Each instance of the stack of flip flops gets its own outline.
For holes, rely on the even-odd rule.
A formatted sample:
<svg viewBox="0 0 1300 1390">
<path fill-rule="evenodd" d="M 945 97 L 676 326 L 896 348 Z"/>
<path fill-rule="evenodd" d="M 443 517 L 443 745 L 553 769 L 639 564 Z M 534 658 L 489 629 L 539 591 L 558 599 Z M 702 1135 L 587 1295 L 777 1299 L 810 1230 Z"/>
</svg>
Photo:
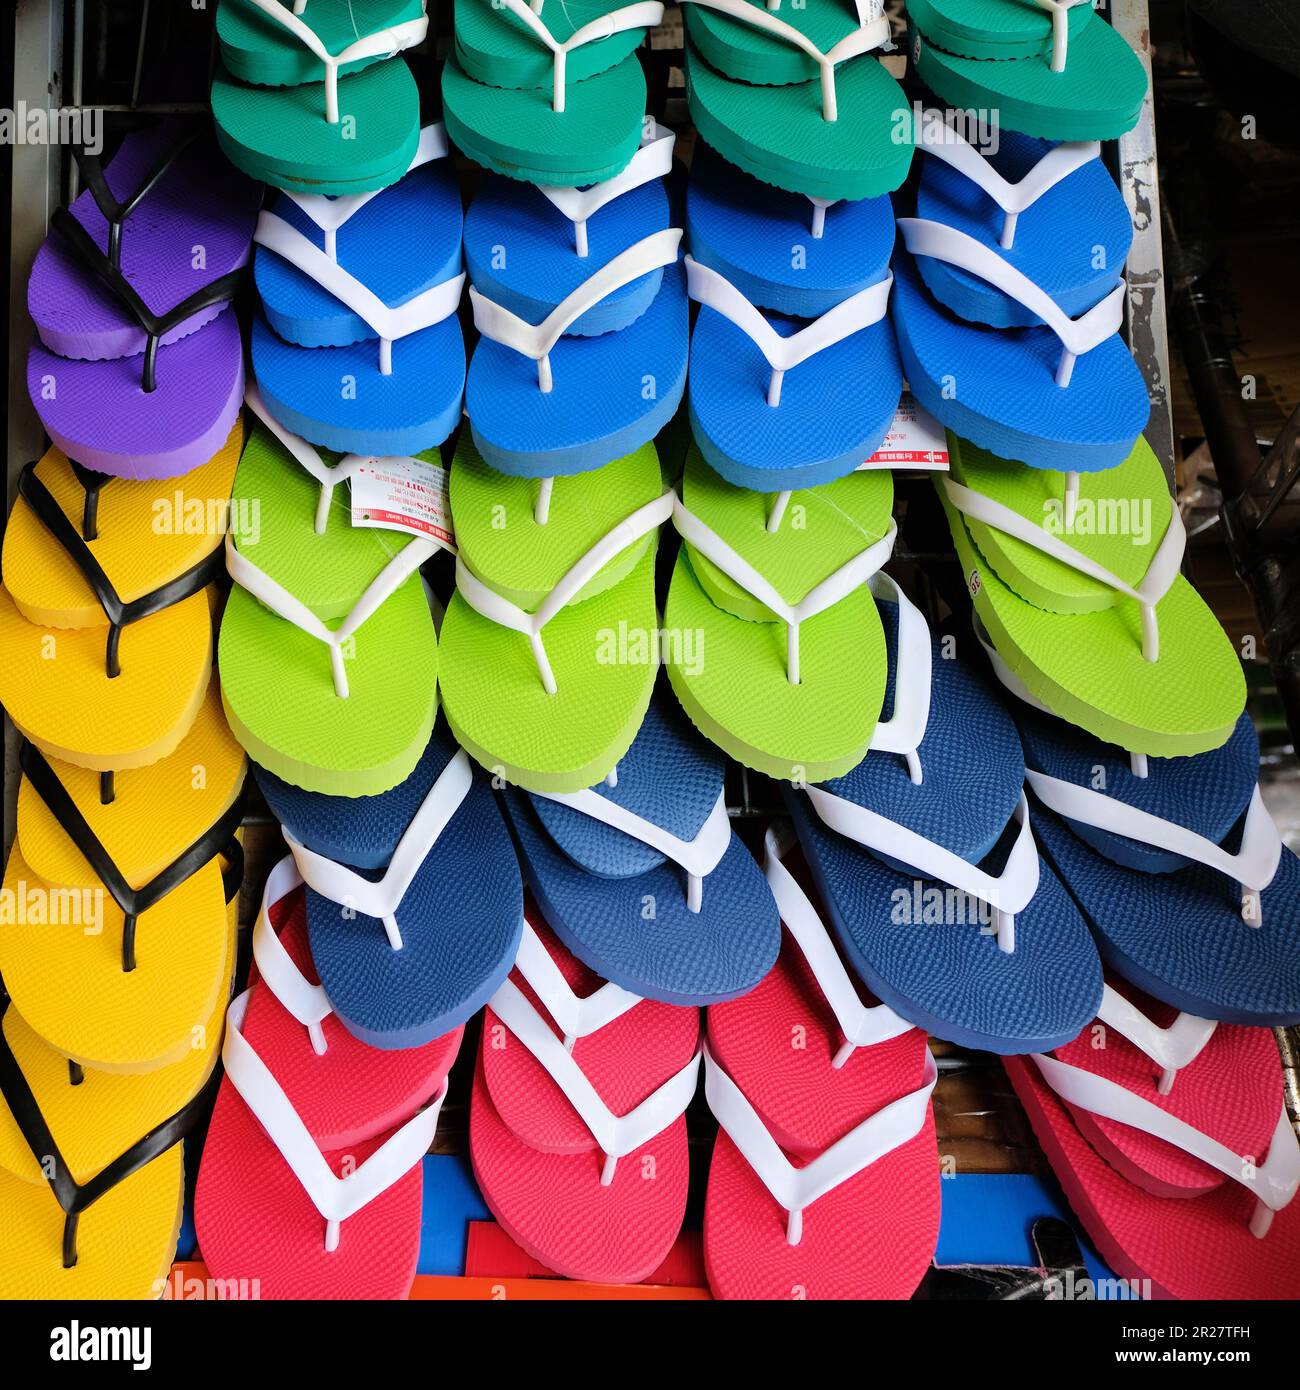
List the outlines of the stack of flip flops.
<svg viewBox="0 0 1300 1390">
<path fill-rule="evenodd" d="M 653 124 L 630 163 L 615 177 L 584 189 L 526 185 L 493 176 L 485 180 L 466 217 L 466 257 L 474 283 L 470 295 L 479 336 L 465 389 L 468 423 L 460 433 L 449 486 L 458 549 L 457 586 L 442 629 L 440 676 L 448 719 L 456 738 L 493 776 L 536 792 L 577 793 L 608 777 L 631 744 L 650 700 L 660 659 L 653 568 L 658 534 L 672 507 L 653 441 L 673 416 L 684 392 L 688 342 L 687 298 L 663 177 L 671 167 L 673 136 Z"/>
<path fill-rule="evenodd" d="M 28 304 L 39 334 L 28 363 L 33 399 L 56 446 L 23 470 L 5 535 L 0 600 L 1 698 L 22 740 L 15 841 L 6 866 L 0 948 L 0 1199 L 8 1235 L 0 1264 L 0 1291 L 10 1297 L 157 1297 L 175 1251 L 183 1182 L 181 1141 L 205 1115 L 235 968 L 235 915 L 244 862 L 239 838 L 245 758 L 224 720 L 212 670 L 212 633 L 232 479 L 243 439 L 240 329 L 228 304 L 247 260 L 260 190 L 222 163 L 199 132 L 167 122 L 129 134 L 107 167 L 80 155 L 86 192 L 59 214 L 31 272 Z"/>
<path fill-rule="evenodd" d="M 399 54 L 423 42 L 427 32 L 426 0 L 367 0 L 343 4 L 336 0 L 222 0 L 216 16 L 220 58 L 210 93 L 218 140 L 229 161 L 253 177 L 277 187 L 319 195 L 352 195 L 385 187 L 400 178 L 417 152 L 420 100 L 414 77 Z"/>
</svg>

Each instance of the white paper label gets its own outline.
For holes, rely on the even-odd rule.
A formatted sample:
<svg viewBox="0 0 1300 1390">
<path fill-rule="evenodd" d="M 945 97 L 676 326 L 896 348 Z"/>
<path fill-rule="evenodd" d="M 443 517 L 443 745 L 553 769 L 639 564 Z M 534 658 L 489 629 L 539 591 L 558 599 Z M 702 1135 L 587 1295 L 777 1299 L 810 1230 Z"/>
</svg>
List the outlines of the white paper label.
<svg viewBox="0 0 1300 1390">
<path fill-rule="evenodd" d="M 877 451 L 865 462 L 859 466 L 859 470 L 891 468 L 945 471 L 949 468 L 949 456 L 945 434 L 941 426 L 916 400 L 909 391 L 904 390 L 889 430 Z"/>
<path fill-rule="evenodd" d="M 442 466 L 411 457 L 372 457 L 350 475 L 352 526 L 399 530 L 423 538 L 436 540 L 453 549 L 455 544 L 448 492 L 448 474 Z"/>
</svg>

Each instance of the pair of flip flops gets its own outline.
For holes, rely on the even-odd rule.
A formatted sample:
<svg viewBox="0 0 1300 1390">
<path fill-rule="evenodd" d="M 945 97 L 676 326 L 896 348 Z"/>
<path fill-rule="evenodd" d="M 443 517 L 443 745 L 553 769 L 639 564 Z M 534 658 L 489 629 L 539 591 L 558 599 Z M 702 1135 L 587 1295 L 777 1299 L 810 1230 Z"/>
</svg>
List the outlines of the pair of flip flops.
<svg viewBox="0 0 1300 1390">
<path fill-rule="evenodd" d="M 388 529 L 353 526 L 346 488 L 339 487 L 372 461 L 367 456 L 325 454 L 280 426 L 255 389 L 249 388 L 252 428 L 234 480 L 231 530 L 226 539 L 226 565 L 235 582 L 225 608 L 218 645 L 223 703 L 236 736 L 257 763 L 305 791 L 348 797 L 371 796 L 391 790 L 410 776 L 429 742 L 437 706 L 438 651 L 433 600 L 419 571 L 443 542 Z"/>
<path fill-rule="evenodd" d="M 769 829 L 766 839 L 766 873 L 785 925 L 780 960 L 760 984 L 742 998 L 708 1008 L 704 1096 L 720 1126 L 711 1159 L 704 1217 L 704 1252 L 709 1283 L 715 1297 L 754 1299 L 902 1299 L 911 1296 L 932 1260 L 938 1235 L 940 1170 L 930 1098 L 937 1074 L 923 1034 L 881 1003 L 864 1002 L 806 889 L 807 877 L 788 835 Z"/>
<path fill-rule="evenodd" d="M 1212 1022 L 1149 999 L 1131 987 L 1107 988 L 1097 1020 L 1079 1039 L 1046 1055 L 1007 1059 L 1004 1065 L 1074 1211 L 1108 1264 L 1145 1296 L 1186 1299 L 1294 1298 L 1300 1295 L 1296 1256 L 1300 1251 L 1300 1147 L 1288 1114 L 1275 1038 L 1268 1029 Z"/>
<path fill-rule="evenodd" d="M 175 120 L 129 133 L 105 168 L 95 156 L 75 151 L 85 189 L 69 207 L 55 211 L 50 235 L 37 254 L 28 285 L 28 307 L 38 333 L 28 355 L 27 375 L 30 398 L 55 446 L 84 468 L 129 479 L 160 479 L 188 473 L 216 455 L 236 424 L 245 380 L 239 325 L 230 307 L 248 259 L 262 189 L 229 167 L 198 127 Z"/>
<path fill-rule="evenodd" d="M 421 132 L 417 149 L 397 181 L 379 191 L 333 197 L 285 190 L 257 220 L 255 278 L 262 305 L 252 330 L 251 359 L 262 402 L 287 430 L 313 443 L 343 453 L 395 456 L 417 454 L 443 443 L 459 421 L 465 381 L 464 346 L 457 314 L 464 278 L 461 268 L 462 205 L 442 126 L 430 125 Z"/>
<path fill-rule="evenodd" d="M 876 197 L 901 186 L 912 159 L 912 115 L 901 88 L 874 56 L 889 41 L 890 28 L 879 0 L 810 0 L 797 4 L 754 4 L 747 0 L 691 0 L 685 5 L 687 93 L 691 118 L 702 138 L 730 162 L 765 183 L 797 193 L 831 199 Z"/>
<path fill-rule="evenodd" d="M 1002 128 L 1057 140 L 1096 140 L 1117 138 L 1136 125 L 1148 88 L 1147 70 L 1127 42 L 1102 19 L 1087 0 L 915 0 L 907 7 L 911 23 L 909 55 L 919 79 L 950 106 L 994 113 Z"/>
<path fill-rule="evenodd" d="M 426 0 L 295 0 L 291 6 L 278 0 L 221 0 L 216 23 L 221 58 L 210 91 L 219 146 L 233 166 L 272 186 L 320 195 L 349 195 L 382 188 L 402 177 L 415 153 L 419 134 L 419 95 L 413 75 L 398 54 L 423 42 L 427 32 Z"/>
<path fill-rule="evenodd" d="M 767 493 L 830 482 L 870 459 L 892 422 L 902 389 L 901 367 L 887 312 L 893 277 L 888 269 L 895 227 L 888 196 L 841 202 L 767 188 L 702 145 L 692 165 L 687 207 L 691 252 L 686 259 L 689 295 L 701 305 L 692 336 L 690 372 L 690 425 L 700 452 L 728 482 Z"/>
<path fill-rule="evenodd" d="M 673 504 L 673 522 L 682 539 L 668 594 L 666 662 L 673 689 L 690 718 L 705 737 L 744 765 L 785 780 L 818 781 L 847 772 L 865 757 L 877 724 L 887 678 L 886 642 L 876 598 L 901 603 L 895 583 L 880 572 L 893 550 L 892 477 L 887 471 L 856 471 L 824 485 L 771 498 L 725 481 L 695 452 L 690 456 Z"/>
<path fill-rule="evenodd" d="M 1175 757 L 1207 752 L 1229 739 L 1245 701 L 1245 684 L 1238 656 L 1208 608 L 1179 571 L 1185 540 L 1183 525 L 1156 458 L 1142 438 L 1118 467 L 1087 475 L 1076 490 L 1059 473 L 1012 464 L 949 435 L 950 473 L 936 482 L 976 612 L 1001 660 L 1018 681 L 1049 710 L 1102 740 L 1136 754 Z"/>
<path fill-rule="evenodd" d="M 786 799 L 811 874 L 847 961 L 876 997 L 914 1024 L 945 1040 L 1010 1055 L 1071 1041 L 1095 1014 L 1103 986 L 1101 963 L 1086 922 L 1040 848 L 1040 814 L 1031 812 L 1024 786 L 1026 768 L 1014 724 L 975 666 L 960 658 L 950 633 L 933 639 L 918 615 L 881 606 L 890 630 L 890 679 L 884 706 L 887 733 L 853 770 L 830 781 L 786 788 Z"/>
<path fill-rule="evenodd" d="M 1245 1025 L 1289 1026 L 1300 1016 L 1300 861 L 1283 843 L 1257 788 L 1258 742 L 1248 716 L 1242 713 L 1229 739 L 1217 749 L 1187 757 L 1140 757 L 1108 744 L 1052 715 L 1014 678 L 989 645 L 990 660 L 1009 691 L 1008 705 L 1025 747 L 1028 784 L 1044 810 L 1037 820 L 1044 848 L 1082 910 L 1111 969 L 1163 1003 L 1205 1018 Z"/>
<path fill-rule="evenodd" d="M 660 0 L 620 4 L 615 0 L 530 0 L 456 0 L 453 45 L 442 72 L 442 106 L 452 140 L 466 155 L 497 174 L 534 183 L 584 186 L 610 179 L 624 169 L 636 152 L 645 122 L 646 82 L 635 50 L 664 14 Z"/>
<path fill-rule="evenodd" d="M 369 796 L 336 796 L 301 790 L 259 766 L 255 776 L 270 808 L 280 820 L 299 875 L 306 883 L 306 930 L 324 995 L 343 1026 L 369 1047 L 388 1050 L 418 1047 L 463 1025 L 506 977 L 517 948 L 522 918 L 520 875 L 509 837 L 487 780 L 439 726 L 435 729 L 413 772 L 390 792 Z"/>
<path fill-rule="evenodd" d="M 770 894 L 751 855 L 732 830 L 726 807 L 723 758 L 694 732 L 663 681 L 632 744 L 607 781 L 572 794 L 505 791 L 505 802 L 531 894 L 552 932 L 587 968 L 635 995 L 681 1006 L 698 1006 L 744 995 L 766 975 L 776 956 L 780 928 Z"/>
<path fill-rule="evenodd" d="M 199 1169 L 194 1211 L 197 1242 L 210 1274 L 236 1297 L 283 1299 L 399 1299 L 408 1296 L 415 1274 L 421 1233 L 422 1159 L 432 1144 L 462 1032 L 460 1026 L 400 1051 L 378 1051 L 357 1038 L 335 1013 L 311 962 L 308 894 L 291 858 L 271 870 L 254 934 L 255 967 L 249 988 L 231 1005 L 222 1052 L 224 1070 Z"/>
</svg>

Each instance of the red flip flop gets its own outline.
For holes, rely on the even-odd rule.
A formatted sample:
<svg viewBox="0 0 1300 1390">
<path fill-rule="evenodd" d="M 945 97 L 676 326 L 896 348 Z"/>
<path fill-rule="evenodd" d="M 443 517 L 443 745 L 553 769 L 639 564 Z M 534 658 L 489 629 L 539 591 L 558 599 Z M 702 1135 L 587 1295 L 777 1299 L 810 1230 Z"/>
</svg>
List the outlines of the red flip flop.
<svg viewBox="0 0 1300 1390">
<path fill-rule="evenodd" d="M 499 1223 L 529 1255 L 560 1275 L 597 1282 L 633 1283 L 646 1279 L 662 1262 L 682 1228 L 689 1173 L 684 1112 L 695 1090 L 700 1062 L 698 1011 L 641 999 L 595 976 L 540 927 L 530 903 L 515 969 L 487 1006 L 471 1108 L 470 1136 L 473 1170 L 487 1205 Z"/>
<path fill-rule="evenodd" d="M 720 1125 L 710 1170 L 704 1227 L 706 1265 L 714 1295 L 725 1298 L 908 1298 L 934 1257 L 939 1218 L 939 1159 L 929 1098 L 937 1074 L 923 1033 L 880 1004 L 865 1004 L 801 882 L 807 870 L 792 853 L 793 872 L 781 861 L 794 839 L 767 832 L 765 870 L 785 926 L 781 956 L 768 978 L 744 998 L 709 1008 L 705 1093 Z"/>
<path fill-rule="evenodd" d="M 1070 1203 L 1096 1247 L 1112 1268 L 1146 1296 L 1183 1299 L 1300 1299 L 1300 1204 L 1292 1200 L 1300 1183 L 1300 1144 L 1282 1105 L 1265 1155 L 1241 1155 L 1114 1081 L 1039 1053 L 1025 1058 L 1003 1058 L 1007 1072 Z M 1199 1197 L 1157 1197 L 1126 1178 L 1093 1149 L 1071 1117 L 1079 1109 L 1135 1128 L 1188 1152 L 1230 1180 Z"/>
<path fill-rule="evenodd" d="M 225 1070 L 203 1154 L 195 1197 L 196 1232 L 206 1262 L 215 1279 L 234 1280 L 264 1298 L 405 1298 L 414 1279 L 419 1248 L 422 1184 L 420 1161 L 432 1142 L 461 1029 L 418 1048 L 395 1051 L 373 1049 L 358 1041 L 335 1017 L 311 969 L 301 880 L 291 858 L 283 860 L 269 876 L 254 937 L 258 981 L 230 1007 L 223 1053 Z"/>
<path fill-rule="evenodd" d="M 1058 1060 L 1107 1078 L 1240 1154 L 1258 1156 L 1267 1151 L 1283 1101 L 1283 1084 L 1276 1043 L 1270 1029 L 1219 1023 L 1195 1017 L 1148 998 L 1126 982 L 1107 984 L 1098 1018 L 1078 1039 L 1052 1053 Z M 1224 1175 L 1187 1152 L 1141 1130 L 1077 1107 L 1070 1112 L 1081 1134 L 1099 1155 L 1130 1181 L 1158 1197 L 1192 1197 L 1208 1193 L 1228 1181 Z"/>
</svg>

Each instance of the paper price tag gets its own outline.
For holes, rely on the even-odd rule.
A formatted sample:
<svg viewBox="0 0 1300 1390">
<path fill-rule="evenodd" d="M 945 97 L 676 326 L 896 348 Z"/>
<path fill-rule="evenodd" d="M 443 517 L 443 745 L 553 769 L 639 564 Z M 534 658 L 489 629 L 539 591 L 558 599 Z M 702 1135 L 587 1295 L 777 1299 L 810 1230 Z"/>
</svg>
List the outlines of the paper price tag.
<svg viewBox="0 0 1300 1390">
<path fill-rule="evenodd" d="M 455 541 L 449 502 L 447 470 L 441 466 L 411 457 L 370 457 L 350 477 L 352 526 L 399 530 L 423 538 L 436 540 L 454 550 Z"/>
<path fill-rule="evenodd" d="M 921 407 L 909 391 L 904 390 L 888 432 L 877 451 L 859 467 L 859 471 L 883 468 L 918 469 L 932 471 L 946 471 L 949 467 L 949 455 L 944 431 L 931 414 Z"/>
</svg>

